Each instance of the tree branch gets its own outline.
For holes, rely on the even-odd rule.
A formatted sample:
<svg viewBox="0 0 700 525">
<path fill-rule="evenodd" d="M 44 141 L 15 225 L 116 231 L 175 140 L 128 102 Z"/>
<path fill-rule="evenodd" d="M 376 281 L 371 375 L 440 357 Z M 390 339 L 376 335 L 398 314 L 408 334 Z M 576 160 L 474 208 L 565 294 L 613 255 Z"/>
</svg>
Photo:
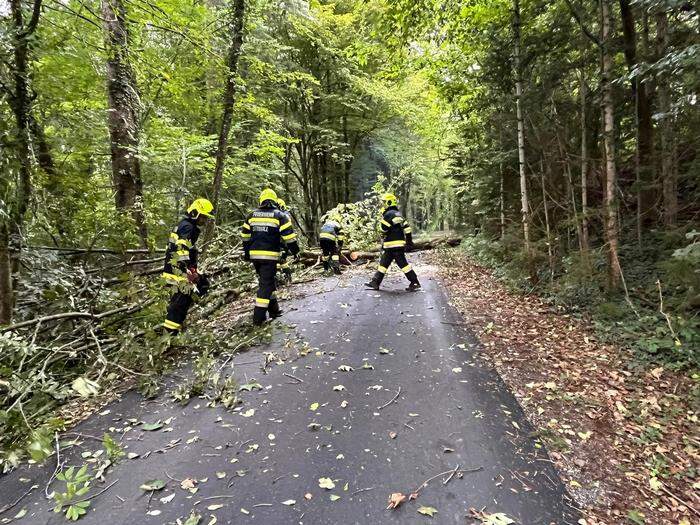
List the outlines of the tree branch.
<svg viewBox="0 0 700 525">
<path fill-rule="evenodd" d="M 602 47 L 602 43 L 584 24 L 580 15 L 570 0 L 565 0 L 566 4 L 567 4 L 572 15 L 579 25 L 581 29 L 587 37 L 599 47 Z"/>
</svg>

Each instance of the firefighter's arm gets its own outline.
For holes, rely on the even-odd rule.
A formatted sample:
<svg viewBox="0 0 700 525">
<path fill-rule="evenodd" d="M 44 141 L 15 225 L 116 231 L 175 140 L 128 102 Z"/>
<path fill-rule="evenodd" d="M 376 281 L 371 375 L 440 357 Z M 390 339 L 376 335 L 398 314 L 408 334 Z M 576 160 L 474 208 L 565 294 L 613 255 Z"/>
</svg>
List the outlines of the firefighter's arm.
<svg viewBox="0 0 700 525">
<path fill-rule="evenodd" d="M 338 245 L 339 249 L 342 249 L 343 246 L 345 241 L 345 235 L 344 230 L 340 227 L 338 227 L 336 235 L 337 235 Z"/>
<path fill-rule="evenodd" d="M 385 216 L 382 216 L 380 223 L 381 232 L 384 236 L 385 235 L 387 234 L 391 227 L 391 223 L 387 221 Z"/>
<path fill-rule="evenodd" d="M 244 255 L 244 260 L 250 260 L 249 248 L 251 236 L 251 228 L 249 222 L 249 218 L 247 218 L 242 225 L 241 230 L 241 238 L 243 243 Z"/>
<path fill-rule="evenodd" d="M 284 214 L 280 219 L 280 233 L 281 239 L 285 242 L 288 249 L 293 255 L 297 255 L 299 252 L 299 248 L 297 240 L 297 236 L 293 229 L 292 224 L 289 218 Z"/>
<path fill-rule="evenodd" d="M 406 240 L 407 246 L 413 249 L 414 245 L 412 237 L 412 230 L 410 226 L 407 221 L 403 220 L 403 230 Z"/>
<path fill-rule="evenodd" d="M 194 244 L 196 241 L 196 233 L 193 225 L 188 222 L 184 222 L 176 231 L 177 238 L 175 241 L 177 265 L 180 270 L 184 273 L 193 267 L 196 271 L 197 263 L 198 251 Z"/>
</svg>

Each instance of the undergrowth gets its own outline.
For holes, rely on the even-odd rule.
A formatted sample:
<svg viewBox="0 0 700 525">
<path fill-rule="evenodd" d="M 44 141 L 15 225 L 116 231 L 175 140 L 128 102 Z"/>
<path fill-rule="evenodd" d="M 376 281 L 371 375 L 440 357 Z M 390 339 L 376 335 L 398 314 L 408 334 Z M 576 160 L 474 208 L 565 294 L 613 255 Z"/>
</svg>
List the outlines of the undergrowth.
<svg viewBox="0 0 700 525">
<path fill-rule="evenodd" d="M 606 287 L 605 252 L 601 249 L 591 250 L 587 257 L 576 251 L 558 259 L 553 268 L 549 265 L 545 245 L 536 243 L 529 261 L 523 250 L 519 232 L 510 232 L 501 240 L 490 238 L 483 233 L 464 238 L 462 249 L 476 262 L 489 268 L 509 289 L 526 294 L 536 293 L 553 306 L 572 314 L 590 319 L 602 341 L 614 343 L 632 350 L 634 359 L 628 364 L 631 368 L 663 364 L 667 368 L 697 372 L 700 367 L 700 245 L 700 234 L 694 230 L 686 233 L 650 232 L 641 247 L 637 242 L 629 241 L 620 245 L 620 256 L 627 289 L 611 291 Z M 534 279 L 527 268 L 536 268 Z"/>
</svg>

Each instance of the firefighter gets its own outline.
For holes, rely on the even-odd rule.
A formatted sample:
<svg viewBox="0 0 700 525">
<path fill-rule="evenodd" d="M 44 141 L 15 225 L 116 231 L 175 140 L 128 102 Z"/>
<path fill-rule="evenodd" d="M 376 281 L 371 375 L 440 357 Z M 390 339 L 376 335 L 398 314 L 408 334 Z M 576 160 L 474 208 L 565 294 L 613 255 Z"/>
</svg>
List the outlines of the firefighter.
<svg viewBox="0 0 700 525">
<path fill-rule="evenodd" d="M 275 277 L 282 248 L 282 242 L 286 243 L 287 247 L 294 257 L 298 259 L 299 247 L 289 217 L 278 208 L 276 192 L 269 188 L 262 191 L 259 198 L 259 207 L 252 212 L 242 226 L 242 235 L 245 260 L 253 262 L 258 277 L 259 285 L 255 302 L 253 321 L 254 325 L 260 325 L 265 321 L 268 311 L 271 319 L 278 317 L 282 314 L 275 296 Z"/>
<path fill-rule="evenodd" d="M 277 267 L 278 271 L 283 274 L 283 278 L 279 279 L 279 283 L 291 283 L 292 279 L 292 275 L 291 264 L 289 260 L 290 251 L 285 241 L 283 244 L 279 262 Z M 291 223 L 291 216 L 284 200 L 280 198 L 277 199 L 278 208 L 288 217 Z"/>
<path fill-rule="evenodd" d="M 334 215 L 327 218 L 320 230 L 319 238 L 322 251 L 324 270 L 328 271 L 332 270 L 336 274 L 340 274 L 340 255 L 345 238 L 341 223 L 341 219 L 338 215 Z"/>
<path fill-rule="evenodd" d="M 209 287 L 207 277 L 199 274 L 197 270 L 197 263 L 198 251 L 196 245 L 202 227 L 206 221 L 213 218 L 213 205 L 209 200 L 202 198 L 195 199 L 187 210 L 187 214 L 171 232 L 165 255 L 164 269 L 162 275 L 166 283 L 174 287 L 163 326 L 168 333 L 176 334 L 180 331 L 189 309 L 193 301 L 192 292 L 203 295 Z"/>
<path fill-rule="evenodd" d="M 374 276 L 365 286 L 378 290 L 381 283 L 392 261 L 396 263 L 406 276 L 410 283 L 406 290 L 413 291 L 422 288 L 415 272 L 407 261 L 405 254 L 406 249 L 413 249 L 412 235 L 410 226 L 398 210 L 398 199 L 394 194 L 388 193 L 383 196 L 384 209 L 380 223 L 383 236 L 382 251 L 378 268 Z"/>
</svg>

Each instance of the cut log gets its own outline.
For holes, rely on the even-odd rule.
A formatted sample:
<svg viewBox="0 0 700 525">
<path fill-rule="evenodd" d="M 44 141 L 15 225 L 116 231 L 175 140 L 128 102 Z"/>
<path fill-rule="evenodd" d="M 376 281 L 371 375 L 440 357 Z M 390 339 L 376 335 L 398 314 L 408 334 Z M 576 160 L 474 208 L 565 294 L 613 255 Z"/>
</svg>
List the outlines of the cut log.
<svg viewBox="0 0 700 525">
<path fill-rule="evenodd" d="M 442 246 L 457 246 L 463 241 L 461 237 L 442 236 L 438 237 L 415 240 L 413 248 L 414 251 L 429 250 Z M 366 251 L 343 251 L 341 255 L 341 264 L 349 265 L 358 261 L 370 261 L 377 258 L 381 250 L 378 248 Z M 318 260 L 321 255 L 321 251 L 315 249 L 305 251 L 300 254 L 300 259 L 303 264 L 313 264 Z"/>
</svg>

